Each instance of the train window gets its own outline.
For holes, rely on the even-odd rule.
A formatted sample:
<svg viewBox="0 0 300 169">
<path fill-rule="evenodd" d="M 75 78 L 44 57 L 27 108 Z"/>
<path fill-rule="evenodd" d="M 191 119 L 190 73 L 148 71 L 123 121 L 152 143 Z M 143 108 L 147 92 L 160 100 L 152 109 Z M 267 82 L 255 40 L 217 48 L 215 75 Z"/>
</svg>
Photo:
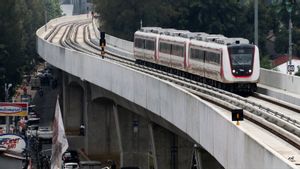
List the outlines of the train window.
<svg viewBox="0 0 300 169">
<path fill-rule="evenodd" d="M 163 53 L 170 54 L 171 50 L 171 44 L 164 43 L 160 43 L 160 46 L 159 51 Z"/>
<path fill-rule="evenodd" d="M 195 49 L 191 48 L 190 51 L 190 58 L 196 60 L 204 62 L 204 56 L 205 52 L 199 49 Z"/>
<path fill-rule="evenodd" d="M 145 49 L 152 50 L 154 50 L 155 46 L 155 45 L 154 41 L 150 40 L 145 40 Z"/>
<path fill-rule="evenodd" d="M 145 40 L 144 39 L 136 38 L 135 39 L 134 43 L 136 48 L 139 48 L 144 49 L 145 47 Z"/>
<path fill-rule="evenodd" d="M 172 49 L 171 54 L 174 55 L 183 57 L 184 53 L 184 48 L 182 46 L 176 45 L 172 45 Z"/>
<path fill-rule="evenodd" d="M 220 54 L 215 53 L 211 52 L 206 52 L 206 59 L 208 62 L 216 64 L 220 64 Z"/>
</svg>

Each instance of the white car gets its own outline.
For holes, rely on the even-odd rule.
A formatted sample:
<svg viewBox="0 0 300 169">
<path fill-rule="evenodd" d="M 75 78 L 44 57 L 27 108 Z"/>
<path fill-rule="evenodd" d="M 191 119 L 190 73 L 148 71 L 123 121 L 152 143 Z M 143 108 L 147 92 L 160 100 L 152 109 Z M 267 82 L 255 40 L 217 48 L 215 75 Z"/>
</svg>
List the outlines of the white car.
<svg viewBox="0 0 300 169">
<path fill-rule="evenodd" d="M 78 163 L 68 162 L 70 163 L 65 163 L 63 167 L 63 169 L 79 169 L 79 164 Z"/>
<path fill-rule="evenodd" d="M 30 125 L 32 126 L 28 126 L 26 132 L 26 136 L 29 137 L 33 137 L 37 136 L 38 126 L 39 125 Z"/>
<path fill-rule="evenodd" d="M 53 133 L 53 132 L 50 127 L 39 127 L 38 132 L 37 130 L 37 134 L 38 138 L 43 139 L 52 139 Z"/>
</svg>

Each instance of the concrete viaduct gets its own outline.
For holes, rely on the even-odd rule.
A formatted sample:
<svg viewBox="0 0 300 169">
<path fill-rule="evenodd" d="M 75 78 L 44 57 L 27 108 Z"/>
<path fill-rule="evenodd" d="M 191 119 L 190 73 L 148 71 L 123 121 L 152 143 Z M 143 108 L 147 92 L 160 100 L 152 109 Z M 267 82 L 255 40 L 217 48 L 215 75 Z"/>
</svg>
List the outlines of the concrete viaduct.
<svg viewBox="0 0 300 169">
<path fill-rule="evenodd" d="M 217 109 L 199 98 L 172 84 L 112 62 L 80 52 L 64 48 L 50 43 L 44 40 L 45 30 L 43 26 L 37 32 L 37 49 L 40 56 L 49 63 L 61 70 L 62 88 L 62 105 L 65 128 L 69 134 L 68 139 L 71 147 L 81 147 L 89 157 L 101 158 L 106 155 L 114 159 L 119 159 L 121 166 L 138 166 L 143 169 L 152 166 L 156 169 L 165 169 L 169 168 L 186 169 L 190 168 L 193 155 L 202 160 L 201 168 L 241 168 L 245 169 L 262 168 L 278 168 L 282 169 L 295 168 L 291 163 L 248 134 L 233 123 Z M 262 82 L 269 83 L 266 77 L 271 76 L 278 79 L 279 75 L 273 72 L 263 71 Z M 76 134 L 81 123 L 85 124 L 86 129 L 85 136 L 80 136 Z M 49 24 L 60 22 L 64 20 L 75 20 L 77 17 L 66 17 L 52 20 Z M 285 87 L 292 91 L 298 89 L 282 84 L 281 88 Z M 280 94 L 264 90 L 271 95 L 278 95 Z M 279 77 L 288 79 L 291 77 Z M 281 94 L 277 97 L 285 97 Z"/>
</svg>

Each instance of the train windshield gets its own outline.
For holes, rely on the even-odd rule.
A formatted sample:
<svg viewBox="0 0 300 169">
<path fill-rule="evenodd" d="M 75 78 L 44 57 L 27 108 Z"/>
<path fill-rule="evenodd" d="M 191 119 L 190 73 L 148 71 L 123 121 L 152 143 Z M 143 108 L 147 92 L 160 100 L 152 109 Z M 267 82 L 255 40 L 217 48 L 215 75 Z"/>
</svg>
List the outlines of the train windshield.
<svg viewBox="0 0 300 169">
<path fill-rule="evenodd" d="M 229 47 L 231 62 L 232 66 L 251 66 L 252 64 L 254 52 L 253 47 L 248 47 L 250 46 L 244 47 L 239 46 Z"/>
<path fill-rule="evenodd" d="M 232 45 L 234 46 L 229 46 L 228 48 L 231 64 L 232 74 L 235 76 L 249 76 L 252 74 L 254 54 L 254 46 L 252 45 Z"/>
</svg>

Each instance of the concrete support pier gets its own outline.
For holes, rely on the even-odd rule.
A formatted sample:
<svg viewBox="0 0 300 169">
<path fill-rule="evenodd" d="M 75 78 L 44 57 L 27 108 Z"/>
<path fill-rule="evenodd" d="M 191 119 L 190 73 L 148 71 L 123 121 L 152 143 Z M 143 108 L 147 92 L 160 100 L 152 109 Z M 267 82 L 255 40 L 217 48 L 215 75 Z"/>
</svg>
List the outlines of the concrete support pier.
<svg viewBox="0 0 300 169">
<path fill-rule="evenodd" d="M 62 77 L 63 81 L 62 85 L 64 121 L 69 141 L 70 149 L 79 149 L 85 153 L 91 160 L 97 160 L 103 162 L 110 160 L 114 160 L 119 167 L 133 166 L 145 169 L 190 169 L 193 161 L 193 157 L 195 153 L 194 142 L 171 131 L 172 127 L 168 129 L 162 126 L 149 114 L 142 109 L 137 108 L 122 100 L 118 100 L 114 95 L 104 90 L 76 77 L 63 73 Z M 210 166 L 217 168 L 216 166 L 207 163 L 207 151 L 200 151 L 201 166 L 207 167 Z M 78 127 L 82 124 L 85 126 L 84 135 L 80 135 Z M 216 163 L 216 160 L 212 160 Z"/>
</svg>

